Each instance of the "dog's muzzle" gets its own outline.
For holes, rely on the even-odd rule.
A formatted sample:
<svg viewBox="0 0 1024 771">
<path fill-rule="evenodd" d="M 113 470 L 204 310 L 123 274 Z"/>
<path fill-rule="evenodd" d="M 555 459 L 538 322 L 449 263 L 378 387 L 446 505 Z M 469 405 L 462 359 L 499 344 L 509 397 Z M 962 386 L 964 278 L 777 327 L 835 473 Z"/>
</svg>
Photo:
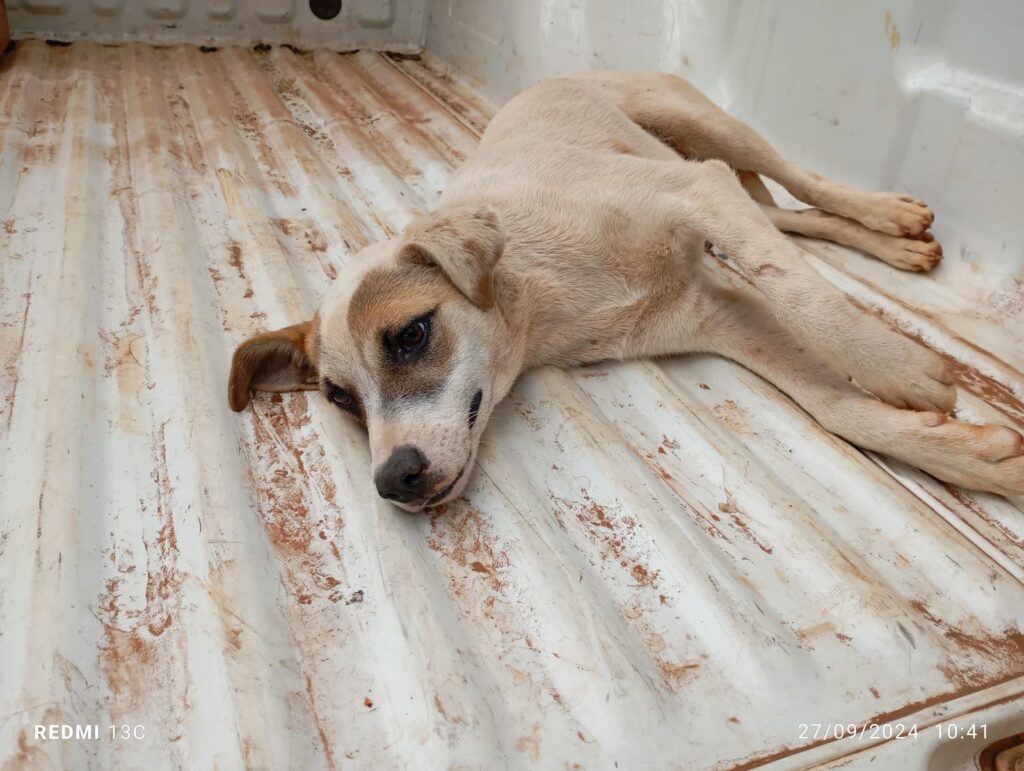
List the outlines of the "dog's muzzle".
<svg viewBox="0 0 1024 771">
<path fill-rule="evenodd" d="M 425 472 L 429 464 L 419 447 L 408 445 L 397 447 L 388 459 L 377 471 L 374 476 L 375 485 L 380 496 L 385 499 L 403 503 L 407 503 L 425 498 L 428 481 Z"/>
</svg>

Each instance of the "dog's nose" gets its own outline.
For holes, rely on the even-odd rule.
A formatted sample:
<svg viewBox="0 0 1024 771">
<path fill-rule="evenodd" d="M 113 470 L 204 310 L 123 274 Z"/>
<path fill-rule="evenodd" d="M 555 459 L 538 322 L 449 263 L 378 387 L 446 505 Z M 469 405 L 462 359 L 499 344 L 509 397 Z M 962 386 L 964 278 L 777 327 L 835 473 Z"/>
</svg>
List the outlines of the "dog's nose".
<svg viewBox="0 0 1024 771">
<path fill-rule="evenodd" d="M 423 472 L 429 465 L 421 450 L 416 446 L 406 445 L 397 448 L 375 474 L 374 479 L 379 495 L 386 499 L 405 503 L 424 496 L 427 480 Z"/>
</svg>

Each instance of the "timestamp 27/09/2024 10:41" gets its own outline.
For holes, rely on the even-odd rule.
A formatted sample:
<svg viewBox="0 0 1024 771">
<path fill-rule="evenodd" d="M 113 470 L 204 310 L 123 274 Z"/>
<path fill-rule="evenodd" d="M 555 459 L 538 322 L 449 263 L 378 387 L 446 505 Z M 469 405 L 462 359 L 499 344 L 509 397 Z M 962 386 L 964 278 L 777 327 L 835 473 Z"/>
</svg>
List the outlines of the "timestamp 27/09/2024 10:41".
<svg viewBox="0 0 1024 771">
<path fill-rule="evenodd" d="M 889 723 L 884 724 L 803 723 L 799 725 L 799 740 L 834 740 L 855 737 L 866 740 L 914 739 L 924 735 L 926 731 L 936 731 L 940 740 L 973 739 L 978 738 L 987 739 L 987 724 L 982 723 L 963 725 L 955 723 L 940 723 L 920 729 L 916 724 Z"/>
</svg>

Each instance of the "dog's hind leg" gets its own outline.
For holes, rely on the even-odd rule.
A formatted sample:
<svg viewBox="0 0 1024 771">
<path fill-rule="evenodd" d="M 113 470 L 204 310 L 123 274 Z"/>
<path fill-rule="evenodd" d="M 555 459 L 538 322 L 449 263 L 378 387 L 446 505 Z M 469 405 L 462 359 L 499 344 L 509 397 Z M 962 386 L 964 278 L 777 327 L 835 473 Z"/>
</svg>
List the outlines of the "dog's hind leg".
<svg viewBox="0 0 1024 771">
<path fill-rule="evenodd" d="M 868 192 L 855 189 L 803 169 L 787 161 L 762 137 L 750 127 L 722 110 L 688 82 L 675 76 L 661 73 L 599 73 L 592 74 L 588 79 L 606 88 L 631 119 L 687 157 L 696 160 L 722 160 L 733 168 L 764 175 L 780 183 L 796 198 L 815 207 L 858 221 L 870 229 L 896 236 L 916 236 L 926 231 L 935 219 L 932 210 L 921 201 L 908 195 Z"/>
<path fill-rule="evenodd" d="M 887 405 L 856 387 L 813 350 L 803 345 L 775 319 L 763 299 L 750 289 L 712 286 L 704 299 L 705 319 L 695 347 L 728 357 L 769 380 L 813 416 L 827 430 L 861 447 L 900 459 L 952 484 L 1008 495 L 1024 494 L 1024 440 L 1015 430 L 999 425 L 976 426 L 952 419 L 940 412 L 916 412 Z"/>
<path fill-rule="evenodd" d="M 938 242 L 928 237 L 921 237 L 916 239 L 896 237 L 867 228 L 855 221 L 818 209 L 790 210 L 762 204 L 761 209 L 776 228 L 784 232 L 824 239 L 860 250 L 900 269 L 915 271 L 929 271 L 942 259 L 942 248 Z"/>
<path fill-rule="evenodd" d="M 779 208 L 758 174 L 739 170 L 738 175 L 741 184 L 776 228 L 784 232 L 828 240 L 860 250 L 900 269 L 916 271 L 927 271 L 935 267 L 942 258 L 942 247 L 927 233 L 917 238 L 901 238 L 874 231 L 852 220 L 817 209 L 794 210 Z"/>
<path fill-rule="evenodd" d="M 698 233 L 730 256 L 769 302 L 774 315 L 823 356 L 829 357 L 863 387 L 893 405 L 926 410 L 951 410 L 955 403 L 955 388 L 946 362 L 935 353 L 888 328 L 882 321 L 856 310 L 845 297 L 808 264 L 798 246 L 782 236 L 743 189 L 731 169 L 717 161 L 698 163 L 683 161 L 673 164 L 649 161 L 658 166 L 645 177 L 658 188 L 652 203 L 664 204 L 669 220 Z"/>
</svg>

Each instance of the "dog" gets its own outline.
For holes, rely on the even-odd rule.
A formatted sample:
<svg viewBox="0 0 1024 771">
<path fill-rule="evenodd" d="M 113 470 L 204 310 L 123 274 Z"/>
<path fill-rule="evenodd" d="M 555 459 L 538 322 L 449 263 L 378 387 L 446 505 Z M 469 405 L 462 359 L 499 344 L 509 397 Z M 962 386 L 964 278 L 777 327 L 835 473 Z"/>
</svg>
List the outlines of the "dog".
<svg viewBox="0 0 1024 771">
<path fill-rule="evenodd" d="M 434 213 L 411 224 L 403 235 L 365 248 L 346 267 L 311 320 L 249 339 L 234 352 L 228 384 L 229 406 L 242 411 L 252 391 L 316 390 L 367 426 L 377 493 L 408 511 L 420 511 L 457 498 L 467 484 L 488 417 L 524 371 L 546 364 L 569 367 L 607 360 L 702 352 L 718 353 L 756 372 L 794 399 L 827 430 L 858 446 L 903 460 L 955 485 L 1007 495 L 1024 493 L 1024 440 L 1005 425 L 971 425 L 949 417 L 957 397 L 950 368 L 943 358 L 858 309 L 813 269 L 783 231 L 847 244 L 903 270 L 929 270 L 941 260 L 941 246 L 927 233 L 935 215 L 924 203 L 912 196 L 858 191 L 786 162 L 758 133 L 720 109 L 687 81 L 669 74 L 594 71 L 542 82 L 513 98 L 490 122 L 474 154 L 454 173 Z M 812 209 L 796 212 L 776 207 L 761 175 L 771 178 Z M 707 241 L 723 252 L 742 278 L 703 257 Z"/>
</svg>

